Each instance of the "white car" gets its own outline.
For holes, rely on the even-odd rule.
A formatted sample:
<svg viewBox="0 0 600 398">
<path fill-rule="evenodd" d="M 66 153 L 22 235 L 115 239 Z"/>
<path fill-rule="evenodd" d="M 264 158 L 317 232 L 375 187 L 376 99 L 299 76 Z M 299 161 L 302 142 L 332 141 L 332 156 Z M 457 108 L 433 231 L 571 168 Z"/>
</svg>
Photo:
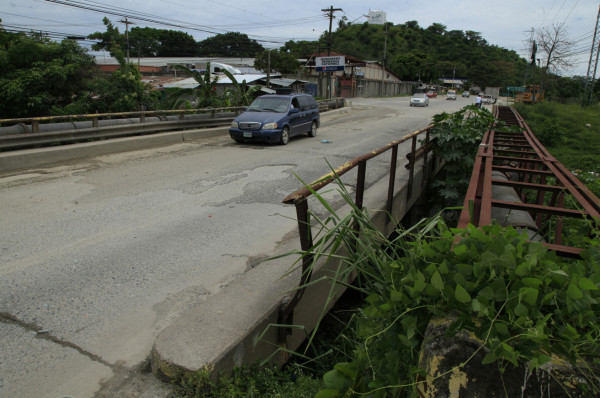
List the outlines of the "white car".
<svg viewBox="0 0 600 398">
<path fill-rule="evenodd" d="M 424 93 L 414 93 L 410 100 L 410 106 L 428 106 L 429 104 L 429 97 Z"/>
<path fill-rule="evenodd" d="M 485 104 L 495 104 L 497 99 L 490 95 L 482 95 L 482 103 Z"/>
<path fill-rule="evenodd" d="M 447 93 L 447 100 L 456 100 L 456 91 L 454 90 L 449 90 Z"/>
</svg>

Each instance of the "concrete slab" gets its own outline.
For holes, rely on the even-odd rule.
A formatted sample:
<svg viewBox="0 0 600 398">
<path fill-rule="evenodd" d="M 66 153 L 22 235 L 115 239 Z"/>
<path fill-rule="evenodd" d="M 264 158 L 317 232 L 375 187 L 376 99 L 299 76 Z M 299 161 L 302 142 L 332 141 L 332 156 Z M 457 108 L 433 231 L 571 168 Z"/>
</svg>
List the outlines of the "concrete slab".
<svg viewBox="0 0 600 398">
<path fill-rule="evenodd" d="M 300 280 L 299 269 L 283 278 L 290 269 L 298 265 L 293 263 L 299 258 L 297 254 L 268 261 L 243 274 L 232 284 L 200 305 L 185 313 L 159 334 L 154 343 L 151 358 L 153 372 L 163 379 L 172 381 L 189 372 L 206 369 L 216 374 L 229 371 L 235 366 L 254 363 L 268 359 L 282 365 L 287 359 L 287 353 L 278 348 L 296 349 L 313 329 L 321 314 L 329 310 L 345 289 L 340 284 L 332 288 L 330 283 L 323 281 L 310 286 L 305 292 L 293 313 L 293 323 L 302 327 L 291 329 L 292 333 L 283 341 L 278 341 L 279 310 L 288 302 Z M 414 194 L 409 198 L 407 194 L 408 171 L 396 177 L 393 213 L 390 218 L 384 210 L 387 198 L 388 179 L 384 178 L 374 184 L 365 192 L 364 201 L 365 208 L 374 210 L 370 213 L 373 221 L 380 230 L 389 234 L 420 195 L 422 176 L 421 170 L 417 170 L 414 177 Z M 278 256 L 298 250 L 300 246 L 297 231 L 290 231 L 272 256 Z M 313 281 L 332 274 L 338 267 L 338 261 L 321 261 L 312 277 Z M 337 211 L 342 217 L 350 212 L 349 206 L 345 206 Z M 332 297 L 333 301 L 326 304 L 327 297 Z"/>
</svg>

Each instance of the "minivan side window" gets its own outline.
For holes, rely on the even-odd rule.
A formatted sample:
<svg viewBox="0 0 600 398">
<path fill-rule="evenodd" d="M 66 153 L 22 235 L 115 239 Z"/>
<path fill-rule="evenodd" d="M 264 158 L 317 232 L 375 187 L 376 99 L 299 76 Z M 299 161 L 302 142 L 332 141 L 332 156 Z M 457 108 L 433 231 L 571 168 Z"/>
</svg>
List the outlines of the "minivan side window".
<svg viewBox="0 0 600 398">
<path fill-rule="evenodd" d="M 301 108 L 303 110 L 313 109 L 317 107 L 316 101 L 311 96 L 305 95 L 307 96 L 302 96 L 298 97 L 300 102 Z"/>
</svg>

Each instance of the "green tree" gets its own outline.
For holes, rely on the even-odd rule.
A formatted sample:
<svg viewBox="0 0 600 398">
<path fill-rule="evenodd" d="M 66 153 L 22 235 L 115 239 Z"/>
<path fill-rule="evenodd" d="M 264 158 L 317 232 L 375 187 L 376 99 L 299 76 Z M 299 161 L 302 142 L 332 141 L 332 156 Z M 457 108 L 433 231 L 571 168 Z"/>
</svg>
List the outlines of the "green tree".
<svg viewBox="0 0 600 398">
<path fill-rule="evenodd" d="M 276 50 L 265 50 L 255 58 L 254 68 L 258 70 L 267 71 L 270 64 L 270 72 L 274 72 L 276 71 L 283 74 L 291 74 L 296 72 L 300 69 L 300 64 L 296 58 L 296 57 L 286 51 Z M 269 53 L 270 55 L 270 62 L 269 59 Z"/>
<path fill-rule="evenodd" d="M 193 94 L 197 99 L 197 108 L 203 108 L 219 106 L 221 101 L 216 94 L 216 85 L 219 77 L 211 77 L 210 70 L 210 63 L 207 63 L 205 71 L 201 73 L 195 70 L 192 70 L 180 65 L 175 65 L 175 68 L 187 74 L 193 78 L 198 82 L 198 87 L 194 89 L 181 89 L 173 95 L 181 97 L 183 101 L 176 101 L 175 108 L 182 107 L 186 102 L 183 98 L 186 95 Z"/>
<path fill-rule="evenodd" d="M 5 118 L 48 116 L 52 107 L 64 107 L 80 96 L 84 94 L 84 82 L 90 78 L 90 70 L 95 64 L 94 58 L 88 54 L 86 49 L 81 48 L 75 41 L 66 39 L 59 43 L 37 36 L 31 36 L 23 34 L 12 34 L 0 29 L 0 62 L 2 66 L 0 70 L 0 115 Z"/>
<path fill-rule="evenodd" d="M 263 46 L 259 44 L 256 40 L 251 39 L 245 34 L 237 32 L 229 32 L 224 34 L 218 34 L 215 36 L 205 39 L 199 43 L 199 56 L 241 57 L 253 57 L 264 50 Z"/>
<path fill-rule="evenodd" d="M 326 48 L 325 44 L 318 41 L 297 41 L 289 40 L 279 51 L 289 52 L 297 58 L 307 58 L 312 55 L 318 53 L 322 51 Z"/>
<path fill-rule="evenodd" d="M 130 54 L 134 56 L 149 57 L 197 56 L 198 52 L 198 44 L 193 37 L 185 32 L 134 26 L 129 33 L 129 44 Z M 108 18 L 104 18 L 103 22 L 106 27 L 106 32 L 95 32 L 87 37 L 101 41 L 91 47 L 95 50 L 108 50 L 113 57 L 117 52 L 126 53 L 127 39 L 126 35 L 120 32 L 118 28 L 113 25 Z"/>
<path fill-rule="evenodd" d="M 198 56 L 198 44 L 192 36 L 184 32 L 171 30 L 160 30 L 158 38 L 159 36 L 160 45 L 158 51 L 157 56 L 162 57 L 171 57 L 194 56 Z"/>
<path fill-rule="evenodd" d="M 223 70 L 223 72 L 231 81 L 233 86 L 234 87 L 226 90 L 222 97 L 224 102 L 226 106 L 245 106 L 250 105 L 254 97 L 254 95 L 259 89 L 260 91 L 260 86 L 249 86 L 245 80 L 238 84 L 236 77 L 226 70 Z"/>
<path fill-rule="evenodd" d="M 97 51 L 105 50 L 109 52 L 111 56 L 115 57 L 118 54 L 125 54 L 127 44 L 125 35 L 120 33 L 118 27 L 114 26 L 110 20 L 106 17 L 103 18 L 103 23 L 106 27 L 106 32 L 95 32 L 87 36 L 89 39 L 100 40 L 99 42 L 92 45 L 92 50 Z"/>
<path fill-rule="evenodd" d="M 159 93 L 152 89 L 151 85 L 142 82 L 140 73 L 136 65 L 126 62 L 122 55 L 117 54 L 117 58 L 120 64 L 120 68 L 108 77 L 97 77 L 85 83 L 85 93 L 76 101 L 63 108 L 53 107 L 52 114 L 74 114 L 97 113 L 124 112 L 134 111 L 152 108 L 158 99 Z"/>
</svg>

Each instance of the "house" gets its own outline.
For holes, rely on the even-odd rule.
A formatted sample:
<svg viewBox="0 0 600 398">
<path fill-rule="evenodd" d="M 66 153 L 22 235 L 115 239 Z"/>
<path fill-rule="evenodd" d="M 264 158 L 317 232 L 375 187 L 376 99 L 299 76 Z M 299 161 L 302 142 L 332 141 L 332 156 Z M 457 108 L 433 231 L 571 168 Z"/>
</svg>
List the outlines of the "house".
<svg viewBox="0 0 600 398">
<path fill-rule="evenodd" d="M 318 96 L 325 97 L 345 97 L 343 98 L 382 96 L 404 94 L 412 94 L 413 82 L 402 82 L 400 78 L 391 71 L 385 68 L 377 61 L 366 61 L 351 56 L 332 52 L 311 54 L 306 61 L 301 77 L 312 82 L 317 82 L 319 89 Z M 337 57 L 343 61 L 343 69 L 329 72 L 324 70 L 322 66 L 317 65 L 317 58 L 322 58 Z"/>
</svg>

